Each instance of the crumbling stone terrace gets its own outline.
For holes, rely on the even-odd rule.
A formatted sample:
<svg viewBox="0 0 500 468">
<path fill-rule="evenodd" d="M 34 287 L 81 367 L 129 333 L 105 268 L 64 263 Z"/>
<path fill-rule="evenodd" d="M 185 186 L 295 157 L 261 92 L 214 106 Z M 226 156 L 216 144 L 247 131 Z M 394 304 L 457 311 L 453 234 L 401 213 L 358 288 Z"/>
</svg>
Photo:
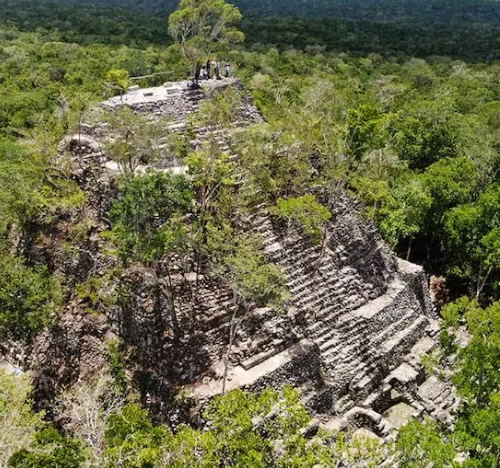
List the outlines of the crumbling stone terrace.
<svg viewBox="0 0 500 468">
<path fill-rule="evenodd" d="M 248 228 L 262 239 L 263 252 L 269 261 L 281 265 L 287 276 L 292 299 L 286 313 L 280 314 L 270 308 L 256 309 L 247 314 L 236 336 L 227 388 L 242 388 L 257 391 L 267 386 L 278 387 L 290 383 L 300 388 L 308 407 L 331 428 L 361 428 L 381 437 L 387 437 L 411 417 L 430 414 L 436 417 L 447 417 L 450 409 L 457 404 L 449 383 L 427 375 L 422 367 L 422 358 L 436 347 L 439 322 L 430 302 L 425 275 L 421 267 L 395 258 L 372 225 L 358 214 L 362 208 L 346 194 L 341 194 L 330 209 L 334 215 L 327 229 L 327 243 L 323 246 L 315 245 L 298 230 L 282 231 L 263 206 L 247 220 Z M 222 390 L 222 363 L 233 308 L 230 291 L 203 278 L 192 278 L 200 283 L 196 305 L 204 337 L 202 348 L 209 360 L 209 370 L 186 390 L 202 403 Z M 126 104 L 135 112 L 169 119 L 168 130 L 182 133 L 202 102 L 228 86 L 242 87 L 237 78 L 203 83 L 201 89 L 190 89 L 187 82 L 169 83 L 156 88 L 133 89 L 123 96 L 115 97 L 103 103 L 104 108 L 115 109 Z M 262 117 L 249 98 L 244 97 L 238 110 L 242 126 L 262 122 Z M 139 302 L 133 329 L 144 337 L 145 348 L 148 342 L 147 336 L 156 334 L 147 323 L 147 313 L 142 314 Z M 90 130 L 83 141 L 89 149 L 84 157 L 102 157 Z M 224 129 L 215 129 L 221 151 L 231 152 L 231 141 Z M 193 147 L 205 139 L 209 130 L 195 125 Z M 112 170 L 112 162 L 104 158 L 102 167 Z M 163 165 L 162 170 L 176 170 L 174 166 Z M 192 301 L 186 300 L 187 307 L 193 307 Z"/>
</svg>

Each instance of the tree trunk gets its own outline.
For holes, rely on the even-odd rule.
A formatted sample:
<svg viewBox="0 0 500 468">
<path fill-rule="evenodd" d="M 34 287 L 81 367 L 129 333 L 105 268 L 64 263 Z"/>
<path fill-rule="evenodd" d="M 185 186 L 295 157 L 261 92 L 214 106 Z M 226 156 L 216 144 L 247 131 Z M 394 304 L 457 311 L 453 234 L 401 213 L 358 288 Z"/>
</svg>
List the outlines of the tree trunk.
<svg viewBox="0 0 500 468">
<path fill-rule="evenodd" d="M 200 75 L 201 67 L 199 63 L 197 62 L 194 67 L 193 72 L 193 81 L 196 86 L 198 86 Z"/>
<path fill-rule="evenodd" d="M 175 340 L 178 341 L 181 336 L 181 331 L 178 320 L 177 313 L 175 305 L 175 297 L 173 289 L 173 285 L 171 275 L 169 270 L 167 266 L 166 270 L 168 286 L 168 291 L 167 295 L 171 309 L 172 326 Z M 159 271 L 160 277 L 162 274 L 162 269 L 160 261 L 159 263 Z"/>
<path fill-rule="evenodd" d="M 407 261 L 409 261 L 411 255 L 412 243 L 413 239 L 414 238 L 410 237 L 407 251 L 406 260 Z"/>
<path fill-rule="evenodd" d="M 430 242 L 426 244 L 426 265 L 425 265 L 427 269 L 430 269 L 430 264 L 431 248 L 431 244 L 430 246 L 431 241 L 428 241 Z"/>
<path fill-rule="evenodd" d="M 481 281 L 481 271 L 483 270 L 482 266 L 481 268 L 478 275 L 478 279 L 476 289 L 476 300 L 479 300 L 479 298 L 482 292 L 491 273 L 493 269 L 493 266 L 490 266 L 483 279 Z"/>
<path fill-rule="evenodd" d="M 196 276 L 195 289 L 196 293 L 198 292 L 199 288 L 199 278 L 201 271 L 201 264 L 202 262 L 201 253 L 197 251 L 195 252 L 196 260 L 196 264 L 195 268 Z"/>
<path fill-rule="evenodd" d="M 191 326 L 193 326 L 195 322 L 196 318 L 196 306 L 195 308 L 196 300 L 196 296 L 190 281 L 187 280 L 185 268 L 186 263 L 184 258 L 183 263 L 183 267 L 182 271 L 183 285 L 184 288 L 189 290 L 190 299 L 191 303 L 190 308 L 191 314 L 190 312 L 191 320 Z"/>
<path fill-rule="evenodd" d="M 157 333 L 158 347 L 156 354 L 158 363 L 161 363 L 163 359 L 163 344 L 165 324 L 164 323 L 162 311 L 162 304 L 163 294 L 160 282 L 161 274 L 161 268 L 158 264 L 156 270 L 157 275 L 156 279 L 155 292 L 156 299 L 154 307 L 155 321 L 155 325 L 157 329 Z"/>
<path fill-rule="evenodd" d="M 319 272 L 319 269 L 322 261 L 326 252 L 327 243 L 328 243 L 327 229 L 325 226 L 322 230 L 322 238 L 320 255 L 316 261 L 316 272 Z"/>
<path fill-rule="evenodd" d="M 224 395 L 226 393 L 227 375 L 228 377 L 229 364 L 232 348 L 235 339 L 236 333 L 238 326 L 241 322 L 245 314 L 245 312 L 238 322 L 237 317 L 239 309 L 236 298 L 235 297 L 234 302 L 235 309 L 231 319 L 230 334 L 228 346 L 226 354 L 224 361 L 224 369 L 222 387 L 222 394 Z"/>
</svg>

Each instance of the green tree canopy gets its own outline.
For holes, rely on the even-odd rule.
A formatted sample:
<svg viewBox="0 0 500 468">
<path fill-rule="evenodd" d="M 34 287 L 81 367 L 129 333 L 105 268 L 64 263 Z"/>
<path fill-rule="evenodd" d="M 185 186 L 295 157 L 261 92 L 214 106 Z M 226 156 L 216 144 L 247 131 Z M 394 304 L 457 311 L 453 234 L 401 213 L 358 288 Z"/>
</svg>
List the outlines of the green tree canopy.
<svg viewBox="0 0 500 468">
<path fill-rule="evenodd" d="M 169 432 L 165 426 L 154 426 L 145 410 L 138 404 L 130 404 L 123 407 L 121 411 L 109 417 L 107 429 L 105 435 L 107 450 L 106 459 L 109 467 L 120 466 L 126 468 L 153 468 L 161 455 Z"/>
<path fill-rule="evenodd" d="M 458 141 L 456 130 L 447 115 L 440 109 L 436 109 L 434 105 L 425 104 L 407 113 L 400 113 L 393 125 L 393 138 L 395 148 L 400 158 L 408 162 L 410 168 L 421 171 L 442 158 L 452 158 L 458 156 Z"/>
<path fill-rule="evenodd" d="M 256 239 L 249 236 L 242 236 L 233 240 L 234 244 L 232 250 L 225 259 L 226 266 L 229 271 L 227 274 L 232 288 L 235 293 L 236 301 L 244 305 L 255 303 L 261 306 L 270 305 L 280 306 L 287 295 L 287 290 L 285 286 L 286 278 L 280 266 L 275 264 L 267 263 L 264 256 L 259 248 L 259 244 Z"/>
<path fill-rule="evenodd" d="M 117 88 L 122 92 L 127 90 L 130 84 L 130 77 L 128 71 L 124 69 L 112 69 L 107 72 L 106 78 L 110 85 Z"/>
<path fill-rule="evenodd" d="M 304 435 L 311 421 L 297 391 L 288 386 L 280 392 L 271 389 L 267 389 L 258 394 L 236 390 L 215 398 L 203 415 L 208 427 L 203 431 L 183 424 L 174 433 L 165 427 L 151 424 L 146 411 L 135 405 L 127 405 L 122 412 L 110 418 L 108 426 L 108 450 L 111 466 L 121 466 L 129 468 L 212 468 L 216 467 L 235 468 L 312 468 L 316 466 L 350 466 L 354 468 L 374 466 L 381 460 L 382 450 L 377 442 L 361 439 L 347 440 L 346 436 L 321 431 L 309 439 Z"/>
<path fill-rule="evenodd" d="M 483 467 L 496 468 L 500 459 L 500 440 L 497 429 L 500 422 L 500 303 L 496 302 L 484 309 L 480 307 L 477 301 L 463 298 L 446 306 L 442 310 L 445 321 L 446 332 L 457 327 L 461 318 L 465 318 L 468 330 L 471 334 L 471 339 L 465 347 L 459 348 L 457 365 L 453 377 L 453 382 L 461 400 L 453 427 L 430 421 L 423 422 L 414 421 L 400 431 L 397 444 L 404 467 L 429 467 L 433 466 L 475 468 Z M 457 339 L 450 332 L 444 344 L 447 346 Z M 457 452 L 466 455 L 464 463 L 459 463 L 456 457 Z"/>
<path fill-rule="evenodd" d="M 41 267 L 37 269 L 25 266 L 20 258 L 3 255 L 0 255 L 0 335 L 23 340 L 30 340 L 38 332 L 42 330 L 53 322 L 57 308 L 61 299 L 58 283 L 49 276 L 45 268 Z"/>
<path fill-rule="evenodd" d="M 227 44 L 243 41 L 244 35 L 232 25 L 240 21 L 242 17 L 237 7 L 227 3 L 223 0 L 181 0 L 178 10 L 170 15 L 169 22 L 169 31 L 174 40 L 180 45 L 182 53 L 191 66 L 191 71 L 194 75 L 197 66 L 203 60 L 209 59 L 215 47 L 221 48 Z"/>
<path fill-rule="evenodd" d="M 398 460 L 400 468 L 450 468 L 460 466 L 455 461 L 457 453 L 450 441 L 445 440 L 440 433 L 436 423 L 429 419 L 424 422 L 414 420 L 402 428 L 398 434 L 396 446 L 398 453 Z"/>
<path fill-rule="evenodd" d="M 459 351 L 458 370 L 452 379 L 463 400 L 458 416 L 453 436 L 454 441 L 460 449 L 467 451 L 471 459 L 465 466 L 474 466 L 497 467 L 500 459 L 500 441 L 497 428 L 500 421 L 500 371 L 499 367 L 500 357 L 500 303 L 496 302 L 485 309 L 480 308 L 475 301 L 471 301 L 465 305 L 462 301 L 461 308 L 465 315 L 468 330 L 472 334 L 472 338 L 466 347 Z"/>
<path fill-rule="evenodd" d="M 300 197 L 285 199 L 278 199 L 275 213 L 279 216 L 286 219 L 291 223 L 296 223 L 303 228 L 305 232 L 313 237 L 317 241 L 321 240 L 322 227 L 332 216 L 331 212 L 324 206 L 317 201 L 314 195 L 308 194 Z"/>
<path fill-rule="evenodd" d="M 80 468 L 83 464 L 85 457 L 80 443 L 68 437 L 64 436 L 55 429 L 50 427 L 37 432 L 35 444 L 31 450 L 23 448 L 13 454 L 9 461 L 8 468 Z"/>
<path fill-rule="evenodd" d="M 110 211 L 110 218 L 113 223 L 112 233 L 119 246 L 119 254 L 123 261 L 138 260 L 146 264 L 152 264 L 168 251 L 171 244 L 173 231 L 171 227 L 175 224 L 175 215 L 185 213 L 190 209 L 193 195 L 189 184 L 185 177 L 161 172 L 151 172 L 145 175 L 123 179 L 121 193 Z"/>
<path fill-rule="evenodd" d="M 0 466 L 6 467 L 8 461 L 15 451 L 29 447 L 35 442 L 35 435 L 37 431 L 43 428 L 43 413 L 37 414 L 33 411 L 30 396 L 32 389 L 29 383 L 27 375 L 7 375 L 4 371 L 0 370 L 0 432 L 2 436 L 0 439 Z"/>
<path fill-rule="evenodd" d="M 346 140 L 346 147 L 348 155 L 355 161 L 359 161 L 364 156 L 367 151 L 379 148 L 383 143 L 382 118 L 382 114 L 376 106 L 369 104 L 362 104 L 355 108 L 349 110 L 347 117 Z"/>
<path fill-rule="evenodd" d="M 158 148 L 161 131 L 160 126 L 155 122 L 153 122 L 140 115 L 135 114 L 128 106 L 122 106 L 117 110 L 103 114 L 105 119 L 109 125 L 111 137 L 105 144 L 105 149 L 110 155 L 120 166 L 125 173 L 129 174 L 133 174 L 141 162 L 144 164 L 152 163 L 159 158 L 159 153 Z"/>
<path fill-rule="evenodd" d="M 471 289 L 474 295 L 478 298 L 491 278 L 496 276 L 500 267 L 500 186 L 492 185 L 475 203 L 461 205 L 448 212 L 445 220 L 446 240 L 446 248 L 450 266 L 450 273 L 471 281 Z"/>
<path fill-rule="evenodd" d="M 411 254 L 411 245 L 413 238 L 425 230 L 425 222 L 430 208 L 432 204 L 432 198 L 419 177 L 413 177 L 409 179 L 405 179 L 396 185 L 391 192 L 391 199 L 385 208 L 379 225 L 382 234 L 391 247 L 395 248 L 401 240 L 408 239 L 407 259 L 409 259 Z"/>
<path fill-rule="evenodd" d="M 0 233 L 11 223 L 22 223 L 28 220 L 33 216 L 36 205 L 34 198 L 36 197 L 36 190 L 42 177 L 43 169 L 43 164 L 35 158 L 31 157 L 25 149 L 9 140 L 0 140 Z"/>
</svg>

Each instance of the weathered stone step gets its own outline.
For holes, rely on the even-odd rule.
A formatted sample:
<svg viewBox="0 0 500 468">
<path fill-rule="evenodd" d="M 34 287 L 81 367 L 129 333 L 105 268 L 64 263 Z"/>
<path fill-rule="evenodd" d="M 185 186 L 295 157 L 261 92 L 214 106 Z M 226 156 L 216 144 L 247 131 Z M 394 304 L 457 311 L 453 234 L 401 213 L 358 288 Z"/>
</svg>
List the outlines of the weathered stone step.
<svg viewBox="0 0 500 468">
<path fill-rule="evenodd" d="M 321 345 L 320 348 L 322 356 L 326 363 L 332 365 L 334 362 L 345 361 L 351 356 L 355 356 L 354 351 L 363 346 L 361 342 L 362 336 L 355 335 L 350 337 L 344 337 L 340 335 L 337 335 L 332 338 Z"/>
<path fill-rule="evenodd" d="M 323 303 L 327 300 L 328 296 L 326 291 L 322 288 L 312 291 L 309 295 L 305 294 L 299 299 L 294 301 L 297 307 L 306 307 L 312 309 Z M 313 280 L 313 284 L 315 283 Z"/>
<path fill-rule="evenodd" d="M 322 309 L 321 314 L 314 316 L 314 322 L 310 325 L 308 325 L 307 330 L 309 336 L 314 339 L 315 342 L 319 344 L 319 339 L 323 342 L 327 339 L 321 339 L 327 333 L 332 332 L 336 330 L 336 325 L 338 318 L 342 311 L 335 302 Z"/>
<path fill-rule="evenodd" d="M 222 325 L 228 323 L 231 319 L 233 312 L 230 308 L 225 308 L 221 309 L 217 308 L 204 322 L 207 327 L 212 328 L 220 327 Z"/>
<path fill-rule="evenodd" d="M 399 346 L 403 345 L 407 345 L 409 346 L 408 350 L 412 347 L 425 332 L 425 328 L 428 326 L 429 322 L 428 318 L 424 316 L 419 316 L 412 324 L 409 328 L 404 329 L 400 331 L 387 342 L 381 345 L 381 352 L 389 353 Z"/>
<path fill-rule="evenodd" d="M 347 311 L 339 318 L 338 323 L 340 323 L 343 319 L 344 321 L 347 315 L 350 319 L 347 323 L 345 320 L 342 324 L 338 324 L 337 329 L 340 335 L 345 336 L 350 336 L 354 332 L 359 335 L 359 334 L 367 329 L 368 325 L 368 321 L 361 319 L 358 317 L 353 317 L 351 311 Z"/>
<path fill-rule="evenodd" d="M 356 374 L 356 378 L 352 385 L 359 390 L 365 390 L 368 386 L 369 382 L 373 380 L 371 373 L 375 366 L 389 369 L 386 360 L 386 356 L 391 354 L 395 348 L 402 346 L 403 348 L 400 352 L 405 353 L 419 338 L 419 334 L 418 330 L 422 324 L 425 324 L 427 318 L 420 316 L 414 321 L 411 326 L 400 331 L 395 336 L 389 350 L 378 347 L 372 347 L 373 351 L 367 360 L 359 359 L 349 364 L 353 369 Z"/>
<path fill-rule="evenodd" d="M 383 354 L 380 350 L 381 344 L 387 341 L 387 337 L 392 337 L 404 330 L 407 325 L 412 324 L 416 317 L 410 315 L 406 315 L 380 334 L 376 334 L 376 330 L 369 330 L 369 322 L 365 322 L 363 328 L 363 332 L 359 334 L 359 337 L 377 335 L 372 341 L 366 341 L 357 345 L 352 347 L 353 339 L 342 339 L 341 342 L 352 346 L 350 347 L 346 347 L 349 351 L 344 358 L 339 358 L 339 364 L 354 369 L 362 363 L 367 365 L 372 363 L 375 358 Z M 325 351 L 325 357 L 331 351 Z M 356 353 L 352 352 L 356 348 Z"/>
<path fill-rule="evenodd" d="M 292 361 L 302 355 L 307 355 L 313 349 L 311 345 L 306 339 L 299 343 L 291 346 L 249 369 L 245 370 L 241 365 L 232 370 L 232 377 L 227 386 L 227 390 L 248 386 L 253 384 L 262 378 L 276 371 Z M 200 388 L 198 393 L 203 394 L 204 389 Z"/>
<path fill-rule="evenodd" d="M 371 372 L 373 365 L 377 363 L 383 365 L 388 368 L 385 361 L 385 357 L 392 354 L 395 348 L 402 348 L 398 351 L 403 353 L 408 351 L 424 332 L 428 322 L 427 317 L 419 316 L 410 321 L 411 325 L 400 330 L 396 333 L 392 333 L 392 338 L 381 345 L 369 346 L 373 351 L 368 358 L 362 359 L 366 356 L 358 356 L 354 361 L 342 363 L 351 368 L 360 376 L 358 380 L 362 380 L 367 373 Z"/>
<path fill-rule="evenodd" d="M 407 314 L 400 318 L 378 334 L 375 334 L 370 344 L 372 347 L 376 348 L 380 346 L 385 342 L 392 338 L 399 332 L 405 329 L 409 325 L 414 322 L 415 318 L 415 314 Z"/>
<path fill-rule="evenodd" d="M 331 327 L 328 332 L 318 336 L 313 339 L 314 342 L 319 346 L 320 346 L 320 350 L 323 344 L 331 340 L 336 337 L 337 333 L 337 330 L 333 327 Z"/>
<path fill-rule="evenodd" d="M 342 327 L 344 322 L 348 323 L 355 317 L 370 319 L 378 314 L 393 302 L 398 294 L 403 290 L 406 285 L 399 280 L 394 280 L 391 284 L 385 294 L 375 299 L 368 302 L 357 309 L 352 311 L 350 314 L 343 319 L 339 320 L 339 326 Z"/>
<path fill-rule="evenodd" d="M 278 354 L 282 352 L 286 347 L 285 341 L 281 340 L 281 342 L 277 344 L 273 345 L 271 349 L 264 351 L 249 358 L 241 362 L 240 365 L 247 371 L 252 368 L 260 364 Z"/>
</svg>

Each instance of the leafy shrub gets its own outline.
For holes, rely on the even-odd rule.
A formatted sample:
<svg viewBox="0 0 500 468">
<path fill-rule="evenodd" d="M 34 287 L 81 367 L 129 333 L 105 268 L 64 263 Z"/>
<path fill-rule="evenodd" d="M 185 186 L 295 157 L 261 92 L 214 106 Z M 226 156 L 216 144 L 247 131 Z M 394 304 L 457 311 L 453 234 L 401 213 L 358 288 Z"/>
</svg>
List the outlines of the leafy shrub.
<svg viewBox="0 0 500 468">
<path fill-rule="evenodd" d="M 138 260 L 148 264 L 152 263 L 164 253 L 169 240 L 168 224 L 174 214 L 187 212 L 191 204 L 193 195 L 187 180 L 182 176 L 175 176 L 168 173 L 158 172 L 152 172 L 145 175 L 124 180 L 120 196 L 115 202 L 109 215 L 113 223 L 112 234 L 118 244 L 120 257 L 125 262 L 132 260 Z"/>
<path fill-rule="evenodd" d="M 33 450 L 22 449 L 15 453 L 13 455 L 9 461 L 9 468 L 80 468 L 85 458 L 84 457 L 80 443 L 62 435 L 55 428 L 47 428 L 39 432 L 36 437 L 36 442 Z"/>
<path fill-rule="evenodd" d="M 290 222 L 294 222 L 302 226 L 305 232 L 313 237 L 318 242 L 321 238 L 322 225 L 331 218 L 332 215 L 328 209 L 319 203 L 313 195 L 308 194 L 300 197 L 286 199 L 278 199 L 276 211 L 277 215 L 286 219 Z"/>
<path fill-rule="evenodd" d="M 0 370 L 0 466 L 5 467 L 12 454 L 18 450 L 29 446 L 33 443 L 36 432 L 43 427 L 43 413 L 34 413 L 31 406 L 31 402 L 29 398 L 32 389 L 29 383 L 27 375 L 9 375 Z"/>
<path fill-rule="evenodd" d="M 33 268 L 25 266 L 20 259 L 7 256 L 0 256 L 0 334 L 14 338 L 29 340 L 35 334 L 51 324 L 54 318 L 57 307 L 61 298 L 58 283 L 54 278 L 49 277 L 45 268 Z"/>
</svg>

